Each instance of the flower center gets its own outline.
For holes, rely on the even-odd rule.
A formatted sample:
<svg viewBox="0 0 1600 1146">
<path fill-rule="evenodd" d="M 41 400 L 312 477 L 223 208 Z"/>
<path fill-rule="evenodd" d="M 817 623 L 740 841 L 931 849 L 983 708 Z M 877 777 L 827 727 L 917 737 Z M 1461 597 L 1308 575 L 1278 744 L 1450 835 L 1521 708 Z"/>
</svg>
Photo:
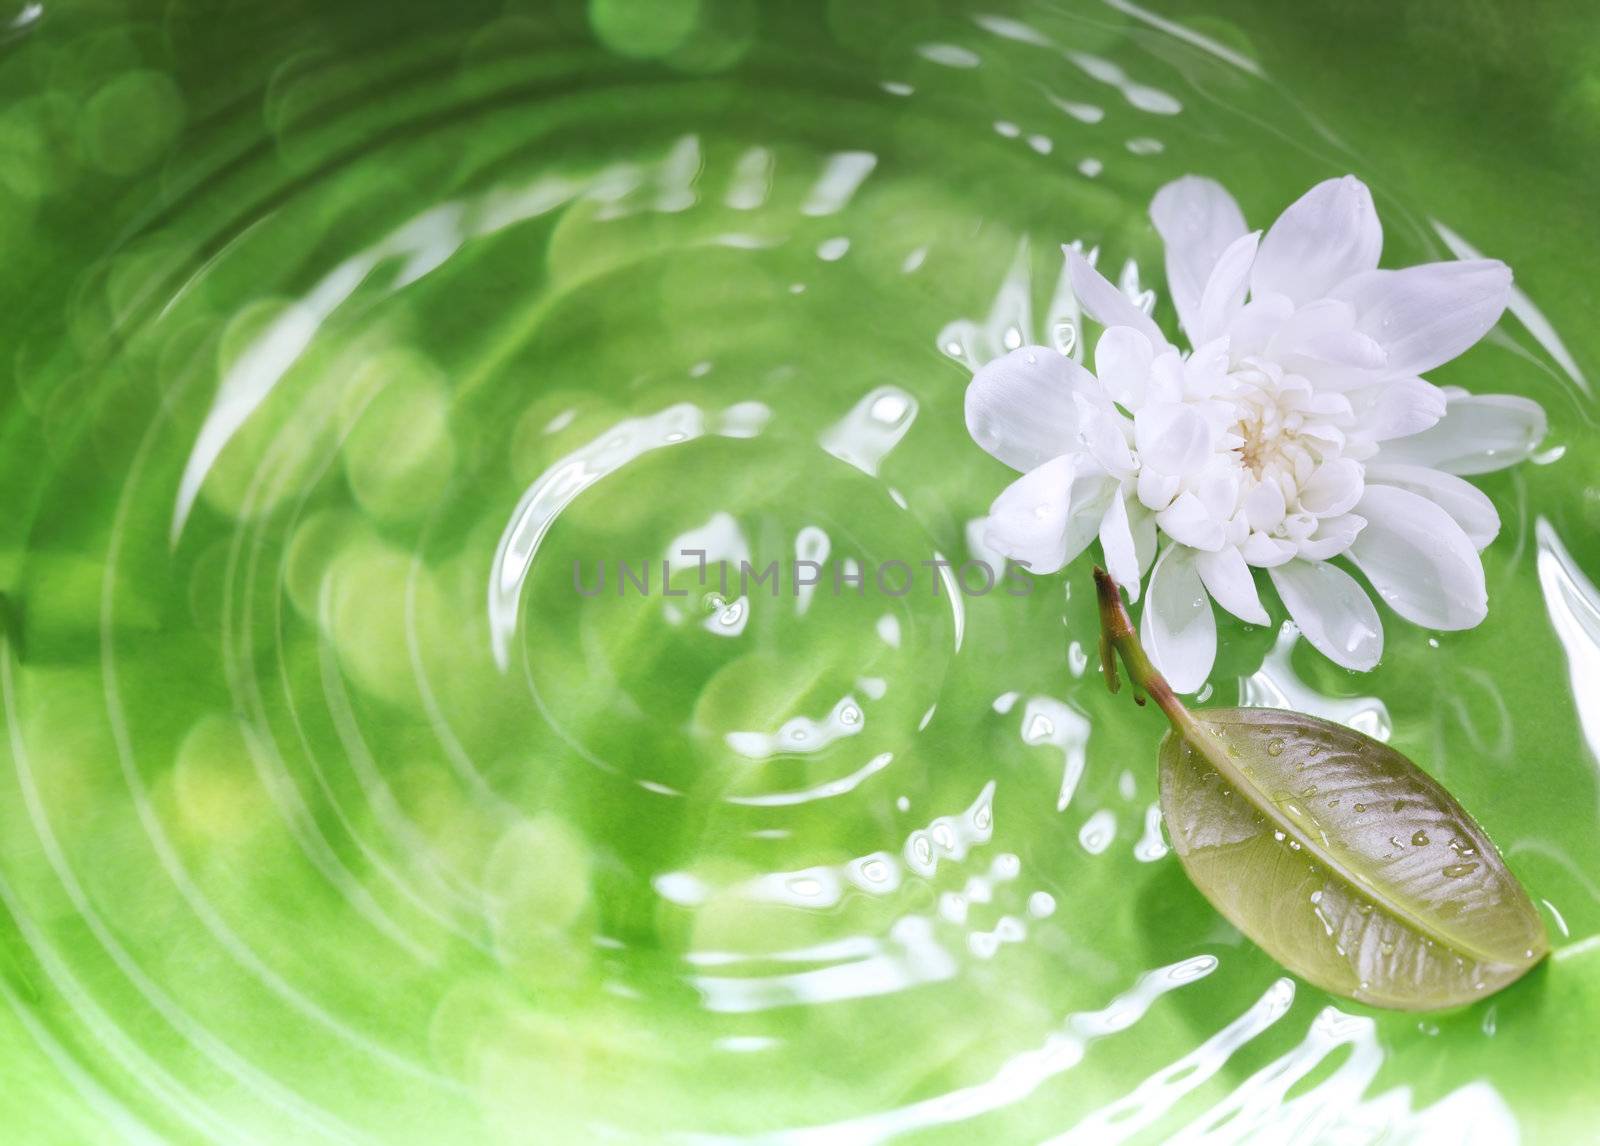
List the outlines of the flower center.
<svg viewBox="0 0 1600 1146">
<path fill-rule="evenodd" d="M 1244 439 L 1243 444 L 1234 451 L 1244 466 L 1259 480 L 1268 466 L 1280 461 L 1281 445 L 1277 438 L 1268 433 L 1260 420 L 1241 420 L 1234 429 L 1234 433 Z"/>
<path fill-rule="evenodd" d="M 1247 415 L 1237 422 L 1232 432 L 1242 442 L 1233 451 L 1239 462 L 1258 481 L 1269 480 L 1284 485 L 1286 496 L 1323 460 L 1323 443 L 1303 437 L 1299 432 L 1300 416 L 1292 414 L 1287 419 Z"/>
<path fill-rule="evenodd" d="M 1299 484 L 1295 479 L 1319 460 L 1320 451 L 1310 447 L 1319 444 L 1302 438 L 1300 431 L 1304 423 L 1296 391 L 1279 387 L 1278 380 L 1259 369 L 1247 367 L 1231 374 L 1230 379 L 1235 385 L 1234 401 L 1237 419 L 1230 432 L 1238 442 L 1233 451 L 1240 464 L 1258 480 L 1289 478 L 1290 486 Z"/>
</svg>

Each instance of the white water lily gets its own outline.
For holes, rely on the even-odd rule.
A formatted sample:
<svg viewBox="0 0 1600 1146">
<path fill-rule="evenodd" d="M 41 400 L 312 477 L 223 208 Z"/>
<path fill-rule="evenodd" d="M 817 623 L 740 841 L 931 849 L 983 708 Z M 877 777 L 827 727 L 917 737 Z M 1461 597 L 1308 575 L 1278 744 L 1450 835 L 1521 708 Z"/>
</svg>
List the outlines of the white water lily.
<svg viewBox="0 0 1600 1146">
<path fill-rule="evenodd" d="M 1094 373 L 1046 346 L 1024 346 L 979 368 L 966 394 L 967 428 L 982 447 L 1023 474 L 993 502 L 985 533 L 989 545 L 1038 574 L 1058 570 L 1098 537 L 1107 568 L 1136 601 L 1150 566 L 1141 625 L 1149 653 L 1179 692 L 1199 689 L 1214 663 L 1217 631 L 1211 600 L 1246 622 L 1268 624 L 1253 572 L 1265 568 L 1292 619 L 1311 645 L 1347 669 L 1370 670 L 1382 656 L 1383 627 L 1367 590 L 1333 558 L 1352 562 L 1396 615 L 1434 630 L 1470 629 L 1486 616 L 1487 596 L 1480 552 L 1498 533 L 1499 518 L 1490 500 L 1460 476 L 1503 468 L 1527 457 L 1546 433 L 1543 409 L 1525 398 L 1440 389 L 1420 376 L 1469 349 L 1495 325 L 1508 301 L 1512 275 L 1502 262 L 1484 259 L 1378 270 L 1382 233 L 1369 190 L 1350 176 L 1315 185 L 1264 233 L 1248 231 L 1238 205 L 1218 183 L 1190 175 L 1160 189 L 1150 215 L 1165 244 L 1168 285 L 1190 352 L 1171 346 L 1154 321 L 1074 250 L 1067 251 L 1070 279 L 1084 313 L 1105 328 L 1094 349 Z"/>
</svg>

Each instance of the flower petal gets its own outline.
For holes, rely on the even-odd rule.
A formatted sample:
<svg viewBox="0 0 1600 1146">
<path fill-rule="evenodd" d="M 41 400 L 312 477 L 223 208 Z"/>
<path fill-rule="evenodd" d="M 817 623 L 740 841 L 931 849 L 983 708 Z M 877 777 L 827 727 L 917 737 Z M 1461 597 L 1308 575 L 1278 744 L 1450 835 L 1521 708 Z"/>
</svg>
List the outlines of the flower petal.
<svg viewBox="0 0 1600 1146">
<path fill-rule="evenodd" d="M 1237 362 L 1247 357 L 1260 355 L 1266 352 L 1273 338 L 1294 313 L 1294 305 L 1286 296 L 1274 295 L 1252 295 L 1233 320 L 1229 329 L 1229 348 L 1233 361 Z"/>
<path fill-rule="evenodd" d="M 1420 265 L 1399 270 L 1373 270 L 1342 283 L 1333 292 L 1333 297 L 1349 301 L 1356 308 L 1358 329 L 1374 338 L 1388 353 L 1387 372 L 1393 376 L 1419 375 L 1453 359 L 1476 343 L 1495 326 L 1509 299 L 1512 278 L 1509 268 L 1497 260 L 1477 259 Z"/>
<path fill-rule="evenodd" d="M 1287 507 L 1282 487 L 1275 480 L 1258 481 L 1245 493 L 1242 504 L 1248 522 L 1253 530 L 1270 532 L 1283 520 Z"/>
<path fill-rule="evenodd" d="M 1094 378 L 1083 367 L 1049 347 L 1024 346 L 985 364 L 975 374 L 966 391 L 965 406 L 967 429 L 979 446 L 1006 464 L 1024 473 L 1074 448 L 1079 422 L 1073 394 L 1094 391 Z"/>
<path fill-rule="evenodd" d="M 1281 293 L 1300 305 L 1327 295 L 1336 284 L 1377 267 L 1382 246 L 1382 232 L 1369 191 L 1361 181 L 1349 175 L 1319 183 L 1283 212 L 1262 241 L 1251 276 L 1252 294 Z"/>
<path fill-rule="evenodd" d="M 1040 574 L 1055 572 L 1075 557 L 1095 538 L 1107 500 L 1117 485 L 1086 455 L 1070 454 L 1050 460 L 1010 484 L 993 503 L 983 538 L 992 549 Z"/>
<path fill-rule="evenodd" d="M 1134 542 L 1139 575 L 1141 579 L 1149 569 L 1156 556 L 1159 537 L 1154 514 L 1137 501 L 1128 501 L 1127 509 L 1131 531 Z"/>
<path fill-rule="evenodd" d="M 1154 352 L 1148 339 L 1132 327 L 1116 326 L 1106 330 L 1097 343 L 1095 351 L 1096 374 L 1107 395 L 1115 402 L 1129 410 L 1137 409 L 1144 401 L 1149 382 Z"/>
<path fill-rule="evenodd" d="M 1420 378 L 1393 378 L 1378 385 L 1353 392 L 1349 395 L 1361 436 L 1368 440 L 1379 442 L 1415 435 L 1437 424 L 1446 412 L 1446 396 L 1438 387 Z"/>
<path fill-rule="evenodd" d="M 1182 545 L 1211 552 L 1222 547 L 1225 539 L 1224 527 L 1206 508 L 1204 504 L 1193 492 L 1184 491 L 1170 505 L 1156 514 L 1156 520 L 1162 531 Z"/>
<path fill-rule="evenodd" d="M 1378 342 L 1356 328 L 1357 314 L 1351 303 L 1337 299 L 1320 298 L 1298 308 L 1271 334 L 1266 353 L 1285 371 L 1312 380 L 1320 392 L 1339 391 L 1370 386 L 1383 378 L 1387 354 Z"/>
<path fill-rule="evenodd" d="M 1199 552 L 1195 558 L 1196 569 L 1206 589 L 1215 600 L 1233 615 L 1249 623 L 1267 625 L 1271 621 L 1261 603 L 1251 570 L 1237 547 L 1230 546 L 1215 552 Z"/>
<path fill-rule="evenodd" d="M 1152 365 L 1150 383 L 1146 393 L 1146 402 L 1180 402 L 1184 400 L 1186 378 L 1192 356 L 1186 361 L 1177 350 L 1170 347 L 1156 355 Z"/>
<path fill-rule="evenodd" d="M 1305 361 L 1339 367 L 1346 367 L 1361 371 L 1382 370 L 1387 364 L 1387 354 L 1376 340 L 1357 330 L 1327 331 L 1307 335 L 1299 341 L 1288 357 L 1290 361 Z"/>
<path fill-rule="evenodd" d="M 1228 523 L 1236 514 L 1240 496 L 1240 482 L 1239 471 L 1226 467 L 1215 467 L 1193 486 L 1193 491 L 1212 518 L 1220 523 Z M 1249 524 L 1243 523 L 1247 530 Z"/>
<path fill-rule="evenodd" d="M 1190 473 L 1206 463 L 1212 453 L 1212 432 L 1203 415 L 1192 405 L 1185 403 L 1148 404 L 1134 414 L 1135 440 L 1141 464 L 1164 474 L 1179 475 Z"/>
<path fill-rule="evenodd" d="M 1131 327 L 1146 337 L 1153 349 L 1159 352 L 1168 345 L 1154 321 L 1103 276 L 1099 274 L 1077 250 L 1066 248 L 1071 285 L 1083 311 L 1105 328 L 1124 326 Z"/>
<path fill-rule="evenodd" d="M 1181 545 L 1169 545 L 1157 560 L 1150 579 L 1140 621 L 1144 645 L 1152 661 L 1178 693 L 1191 693 L 1203 686 L 1216 658 L 1216 626 L 1210 600 L 1194 564 L 1194 552 Z"/>
<path fill-rule="evenodd" d="M 1080 396 L 1076 398 L 1079 422 L 1079 440 L 1104 470 L 1119 480 L 1132 475 L 1138 466 L 1128 441 L 1128 431 L 1133 423 L 1104 397 L 1093 399 Z"/>
<path fill-rule="evenodd" d="M 1470 539 L 1445 510 L 1413 492 L 1389 486 L 1368 486 L 1356 509 L 1368 521 L 1350 549 L 1350 555 L 1386 603 L 1401 616 L 1419 625 L 1442 630 L 1456 630 L 1474 627 L 1486 617 L 1487 598 L 1483 566 Z"/>
<path fill-rule="evenodd" d="M 1367 467 L 1366 480 L 1369 484 L 1392 486 L 1409 491 L 1436 503 L 1450 515 L 1463 530 L 1479 552 L 1494 540 L 1500 528 L 1500 519 L 1492 501 L 1479 489 L 1457 476 L 1421 466 L 1394 463 L 1390 464 L 1372 464 Z"/>
<path fill-rule="evenodd" d="M 1141 571 L 1125 499 L 1119 494 L 1112 497 L 1100 523 L 1099 536 L 1107 570 L 1114 579 L 1127 589 L 1130 601 L 1136 601 L 1139 595 Z"/>
<path fill-rule="evenodd" d="M 1444 417 L 1433 428 L 1406 438 L 1383 443 L 1380 460 L 1418 464 L 1462 476 L 1498 471 L 1525 459 L 1535 450 L 1547 432 L 1547 418 L 1541 406 L 1529 399 L 1510 395 L 1453 395 L 1448 396 Z"/>
<path fill-rule="evenodd" d="M 1241 553 L 1249 565 L 1262 568 L 1272 568 L 1288 562 L 1296 557 L 1297 549 L 1296 543 L 1258 531 L 1250 533 L 1240 547 Z"/>
<path fill-rule="evenodd" d="M 1169 506 L 1178 491 L 1182 480 L 1177 476 L 1161 474 L 1147 467 L 1140 470 L 1137 480 L 1137 493 L 1141 504 L 1153 511 L 1159 511 Z"/>
<path fill-rule="evenodd" d="M 1299 503 L 1302 510 L 1319 517 L 1335 516 L 1346 513 L 1355 505 L 1363 490 L 1363 471 L 1361 465 L 1347 458 L 1336 458 L 1319 465 L 1300 490 Z"/>
<path fill-rule="evenodd" d="M 1308 642 L 1331 660 L 1345 668 L 1361 671 L 1371 670 L 1381 658 L 1383 646 L 1383 626 L 1369 595 L 1352 576 L 1335 566 L 1298 560 L 1269 570 L 1269 575 L 1290 615 Z"/>
<path fill-rule="evenodd" d="M 1339 299 L 1318 298 L 1293 310 L 1272 334 L 1268 346 L 1269 355 L 1276 360 L 1302 353 L 1303 348 L 1322 338 L 1353 332 L 1356 326 L 1357 312 L 1351 303 Z M 1284 298 L 1280 295 L 1269 295 L 1265 298 Z"/>
<path fill-rule="evenodd" d="M 1150 207 L 1150 218 L 1163 241 L 1168 285 L 1181 324 L 1194 340 L 1201 296 L 1223 250 L 1246 231 L 1246 223 L 1236 202 L 1218 182 L 1191 174 L 1167 184 L 1155 194 Z"/>
<path fill-rule="evenodd" d="M 1219 258 L 1202 294 L 1199 308 L 1198 331 L 1191 331 L 1191 338 L 1197 344 L 1208 342 L 1224 335 L 1243 306 L 1251 269 L 1260 239 L 1260 232 L 1252 232 L 1238 238 L 1225 249 Z"/>
<path fill-rule="evenodd" d="M 1296 542 L 1296 552 L 1303 560 L 1324 561 L 1343 554 L 1348 550 L 1367 523 L 1363 517 L 1352 513 L 1316 519 L 1314 529 Z"/>
</svg>

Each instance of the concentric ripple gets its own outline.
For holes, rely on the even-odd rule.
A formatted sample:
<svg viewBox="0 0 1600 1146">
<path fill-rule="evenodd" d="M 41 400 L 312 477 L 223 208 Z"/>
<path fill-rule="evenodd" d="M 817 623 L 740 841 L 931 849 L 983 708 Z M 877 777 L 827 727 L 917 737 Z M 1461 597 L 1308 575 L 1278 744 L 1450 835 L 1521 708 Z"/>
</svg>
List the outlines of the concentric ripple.
<svg viewBox="0 0 1600 1146">
<path fill-rule="evenodd" d="M 1164 319 L 1159 253 L 1142 212 L 1157 185 L 1190 169 L 1227 179 L 1264 216 L 1318 177 L 1354 168 L 1384 193 L 1396 261 L 1470 251 L 1471 219 L 1438 218 L 1343 150 L 1223 21 L 1180 25 L 1121 0 L 995 7 L 616 0 L 284 15 L 247 4 L 223 28 L 196 4 L 130 4 L 117 20 L 47 3 L 0 13 L 1 140 L 0 233 L 35 286 L 0 322 L 16 385 L 0 407 L 9 520 L 0 534 L 0 1051 L 8 1141 L 259 1142 L 1119 1142 L 1556 1134 L 1569 1114 L 1535 1072 L 1583 1077 L 1592 1038 L 1548 1016 L 1590 1014 L 1600 915 L 1594 767 L 1595 549 L 1580 488 L 1597 441 L 1582 344 L 1562 342 L 1529 280 L 1499 335 L 1450 380 L 1539 397 L 1557 428 L 1543 463 L 1489 485 L 1507 528 L 1486 558 L 1495 610 L 1477 634 L 1395 633 L 1386 665 L 1359 681 L 1297 652 L 1298 635 L 1233 625 L 1211 687 L 1219 701 L 1295 705 L 1402 743 L 1476 808 L 1549 910 L 1561 951 L 1543 978 L 1437 1024 L 1341 1007 L 1290 979 L 1216 917 L 1168 856 L 1156 804 L 1152 723 L 1102 694 L 1089 598 L 1073 580 L 1012 577 L 973 527 L 1008 476 L 967 440 L 960 408 L 969 371 L 1024 342 L 1085 354 L 1059 248 L 1073 243 Z M 1548 762 L 1536 788 L 1513 781 L 1531 758 Z"/>
</svg>

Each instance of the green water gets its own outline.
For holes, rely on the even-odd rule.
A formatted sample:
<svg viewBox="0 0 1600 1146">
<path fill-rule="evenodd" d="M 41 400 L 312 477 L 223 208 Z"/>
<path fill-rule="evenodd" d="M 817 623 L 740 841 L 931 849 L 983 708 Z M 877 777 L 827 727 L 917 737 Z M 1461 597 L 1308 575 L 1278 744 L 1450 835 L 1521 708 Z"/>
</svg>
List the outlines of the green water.
<svg viewBox="0 0 1600 1146">
<path fill-rule="evenodd" d="M 921 1141 L 1324 1140 L 1569 1142 L 1594 1127 L 1600 1017 L 1600 540 L 1592 190 L 1600 132 L 1595 33 L 1574 12 L 1471 5 L 1157 4 L 1158 18 L 1119 2 L 757 4 L 732 0 L 453 3 L 0 2 L 0 675 L 0 1120 L 6 1142 Z M 1107 696 L 1092 666 L 1093 600 L 1080 567 L 1021 596 L 883 592 L 716 592 L 679 566 L 672 596 L 575 592 L 572 572 L 706 548 L 712 560 L 966 561 L 969 529 L 1010 475 L 967 440 L 960 409 L 969 368 L 1015 338 L 1077 339 L 1057 287 L 1060 243 L 1081 239 L 1172 319 L 1144 206 L 1160 183 L 1189 170 L 1223 179 L 1260 226 L 1315 180 L 1353 170 L 1375 188 L 1391 266 L 1446 256 L 1453 240 L 1509 261 L 1526 296 L 1493 337 L 1435 380 L 1539 399 L 1553 428 L 1537 462 L 1480 480 L 1507 524 L 1485 556 L 1491 612 L 1477 631 L 1431 635 L 1389 617 L 1386 659 L 1371 675 L 1344 674 L 1287 636 L 1225 620 L 1212 698 L 1293 704 L 1385 733 L 1475 811 L 1543 910 L 1556 955 L 1527 979 L 1472 1009 L 1419 1018 L 1346 1005 L 1293 980 L 1217 918 L 1166 851 L 1154 809 L 1157 720 Z"/>
</svg>

